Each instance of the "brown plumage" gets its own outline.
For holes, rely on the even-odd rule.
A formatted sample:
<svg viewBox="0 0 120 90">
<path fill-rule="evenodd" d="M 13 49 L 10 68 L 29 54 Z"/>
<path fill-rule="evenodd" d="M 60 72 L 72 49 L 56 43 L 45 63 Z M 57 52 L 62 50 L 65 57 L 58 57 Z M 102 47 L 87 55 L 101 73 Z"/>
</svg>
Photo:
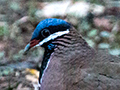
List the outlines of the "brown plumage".
<svg viewBox="0 0 120 90">
<path fill-rule="evenodd" d="M 50 41 L 57 46 L 54 48 L 54 52 L 50 55 L 48 67 L 44 70 L 44 73 L 42 77 L 42 81 L 41 85 L 40 90 L 119 90 L 120 88 L 120 58 L 113 56 L 109 55 L 106 51 L 100 51 L 98 52 L 91 48 L 77 31 L 78 30 L 75 30 L 73 26 L 70 26 L 69 31 L 70 32 L 54 39 L 55 40 Z"/>
</svg>

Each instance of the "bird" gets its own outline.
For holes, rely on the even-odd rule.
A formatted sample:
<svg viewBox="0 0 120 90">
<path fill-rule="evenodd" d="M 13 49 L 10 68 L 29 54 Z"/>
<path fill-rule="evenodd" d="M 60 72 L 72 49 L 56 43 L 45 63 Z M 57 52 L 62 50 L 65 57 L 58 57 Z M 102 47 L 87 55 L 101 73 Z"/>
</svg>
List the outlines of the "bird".
<svg viewBox="0 0 120 90">
<path fill-rule="evenodd" d="M 115 56 L 110 55 L 105 51 L 98 51 L 89 46 L 85 39 L 82 36 L 74 27 L 72 24 L 64 20 L 55 18 L 48 18 L 43 20 L 38 24 L 33 33 L 30 41 L 26 46 L 24 50 L 25 54 L 26 53 L 32 48 L 39 47 L 39 46 L 44 48 L 45 50 L 40 70 L 39 81 L 39 90 L 119 90 L 120 88 L 120 58 Z"/>
</svg>

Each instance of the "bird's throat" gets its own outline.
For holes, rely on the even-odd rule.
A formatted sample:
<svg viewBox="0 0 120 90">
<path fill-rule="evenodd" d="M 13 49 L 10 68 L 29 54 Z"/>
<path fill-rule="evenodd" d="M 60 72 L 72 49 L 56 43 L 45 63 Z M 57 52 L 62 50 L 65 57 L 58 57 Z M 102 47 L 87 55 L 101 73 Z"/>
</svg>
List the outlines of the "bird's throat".
<svg viewBox="0 0 120 90">
<path fill-rule="evenodd" d="M 40 70 L 39 79 L 39 83 L 43 82 L 42 81 L 42 77 L 44 74 L 44 73 L 48 66 L 50 61 L 49 59 L 51 55 L 54 51 L 55 47 L 55 45 L 50 43 L 50 44 L 45 47 L 45 51 L 44 55 L 41 66 Z"/>
</svg>

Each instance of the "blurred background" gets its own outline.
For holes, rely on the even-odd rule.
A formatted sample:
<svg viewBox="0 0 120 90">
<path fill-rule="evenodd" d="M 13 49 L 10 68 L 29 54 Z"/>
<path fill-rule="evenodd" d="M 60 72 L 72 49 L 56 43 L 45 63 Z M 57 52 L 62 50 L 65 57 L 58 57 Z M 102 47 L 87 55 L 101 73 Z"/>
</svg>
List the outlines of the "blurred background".
<svg viewBox="0 0 120 90">
<path fill-rule="evenodd" d="M 46 18 L 60 18 L 65 20 L 73 24 L 73 25 L 82 35 L 89 45 L 97 50 L 102 49 L 106 51 L 105 53 L 108 53 L 119 57 L 120 55 L 120 1 L 118 0 L 0 0 L 0 90 L 33 90 L 33 84 L 38 82 L 37 81 L 37 80 L 39 73 L 38 71 L 40 66 L 44 51 L 45 50 L 39 47 L 31 50 L 27 55 L 23 55 L 23 50 L 25 46 L 30 41 L 32 34 L 33 31 L 38 23 L 42 20 Z"/>
</svg>

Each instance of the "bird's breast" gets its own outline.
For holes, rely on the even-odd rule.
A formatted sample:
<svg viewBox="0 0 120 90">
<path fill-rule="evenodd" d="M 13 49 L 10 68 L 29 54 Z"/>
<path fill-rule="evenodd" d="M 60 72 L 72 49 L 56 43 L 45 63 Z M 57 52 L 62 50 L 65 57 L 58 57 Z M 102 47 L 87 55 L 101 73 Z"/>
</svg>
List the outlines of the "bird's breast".
<svg viewBox="0 0 120 90">
<path fill-rule="evenodd" d="M 44 72 L 44 74 L 42 78 L 42 80 L 41 89 L 39 90 L 66 90 L 62 88 L 64 87 L 63 80 L 63 73 L 64 75 L 62 68 L 61 70 L 62 67 L 61 62 L 57 59 L 59 58 L 54 57 L 54 55 L 52 54 L 49 60 L 49 64 L 47 68 Z"/>
</svg>

